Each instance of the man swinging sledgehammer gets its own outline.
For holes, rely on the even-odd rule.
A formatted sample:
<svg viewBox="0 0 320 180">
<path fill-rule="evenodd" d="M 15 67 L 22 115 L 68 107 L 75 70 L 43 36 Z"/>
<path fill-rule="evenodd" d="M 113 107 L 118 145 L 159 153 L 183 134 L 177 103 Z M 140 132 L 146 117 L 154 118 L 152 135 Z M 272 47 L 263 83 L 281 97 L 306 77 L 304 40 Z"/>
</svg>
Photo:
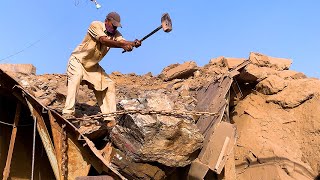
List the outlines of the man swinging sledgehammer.
<svg viewBox="0 0 320 180">
<path fill-rule="evenodd" d="M 67 81 L 68 85 L 65 106 L 63 110 L 63 117 L 66 119 L 75 119 L 75 106 L 76 98 L 81 83 L 85 83 L 93 90 L 101 111 L 103 114 L 116 111 L 115 84 L 108 76 L 104 70 L 99 64 L 102 59 L 108 52 L 112 48 L 121 48 L 127 51 L 132 51 L 133 47 L 138 47 L 141 45 L 141 41 L 137 40 L 133 41 L 127 41 L 123 38 L 121 33 L 116 28 L 121 27 L 119 14 L 115 12 L 111 12 L 106 17 L 105 22 L 95 21 L 92 22 L 81 44 L 77 46 L 71 55 L 68 62 L 67 73 L 68 80 Z M 115 119 L 109 116 L 106 120 L 110 121 L 111 126 L 115 124 Z"/>
</svg>

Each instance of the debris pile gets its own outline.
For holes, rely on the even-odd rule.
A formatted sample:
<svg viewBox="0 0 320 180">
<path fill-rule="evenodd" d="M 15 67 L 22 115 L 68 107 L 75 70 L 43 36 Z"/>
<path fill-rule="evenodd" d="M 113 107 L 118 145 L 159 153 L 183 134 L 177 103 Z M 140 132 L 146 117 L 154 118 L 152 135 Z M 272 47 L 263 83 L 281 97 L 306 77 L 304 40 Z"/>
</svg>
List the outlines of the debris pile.
<svg viewBox="0 0 320 180">
<path fill-rule="evenodd" d="M 208 170 L 197 169 L 196 173 L 192 172 L 193 168 L 203 166 L 213 172 L 212 178 L 218 178 L 218 174 L 224 174 L 226 179 L 311 179 L 320 174 L 320 112 L 319 89 L 320 83 L 318 79 L 306 77 L 303 73 L 289 70 L 292 61 L 288 59 L 271 57 L 258 53 L 250 53 L 249 59 L 220 57 L 211 59 L 207 65 L 199 68 L 194 61 L 188 61 L 182 64 L 174 64 L 167 67 L 157 76 L 148 73 L 144 75 L 126 74 L 116 72 L 110 73 L 110 78 L 116 83 L 117 93 L 117 110 L 132 110 L 139 109 L 163 111 L 207 111 L 218 114 L 214 117 L 205 117 L 194 114 L 181 117 L 166 116 L 159 114 L 130 114 L 117 116 L 117 125 L 111 129 L 93 125 L 88 127 L 87 136 L 93 140 L 100 149 L 106 150 L 105 143 L 124 158 L 122 162 L 118 159 L 116 164 L 120 173 L 126 177 L 137 179 L 159 179 L 167 177 L 186 178 L 189 174 L 177 172 L 189 172 L 194 177 L 210 177 Z M 29 73 L 6 72 L 12 76 L 31 94 L 43 105 L 60 113 L 64 105 L 66 94 L 66 75 L 58 74 L 51 74 L 37 75 Z M 77 116 L 84 118 L 93 115 L 99 114 L 100 111 L 92 91 L 85 85 L 80 87 L 76 107 Z M 211 95 L 218 92 L 217 96 Z M 219 102 L 214 101 L 220 98 Z"/>
</svg>

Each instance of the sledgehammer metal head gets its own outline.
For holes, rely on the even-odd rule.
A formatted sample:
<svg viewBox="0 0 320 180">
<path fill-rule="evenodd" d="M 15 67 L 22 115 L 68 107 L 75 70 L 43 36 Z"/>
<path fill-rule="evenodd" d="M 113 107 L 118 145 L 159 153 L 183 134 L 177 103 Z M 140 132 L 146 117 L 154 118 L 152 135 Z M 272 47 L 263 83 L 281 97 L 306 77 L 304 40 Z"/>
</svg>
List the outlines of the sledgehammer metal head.
<svg viewBox="0 0 320 180">
<path fill-rule="evenodd" d="M 162 15 L 161 22 L 162 28 L 164 31 L 165 32 L 170 32 L 172 29 L 172 22 L 170 17 L 168 13 L 166 13 Z"/>
</svg>

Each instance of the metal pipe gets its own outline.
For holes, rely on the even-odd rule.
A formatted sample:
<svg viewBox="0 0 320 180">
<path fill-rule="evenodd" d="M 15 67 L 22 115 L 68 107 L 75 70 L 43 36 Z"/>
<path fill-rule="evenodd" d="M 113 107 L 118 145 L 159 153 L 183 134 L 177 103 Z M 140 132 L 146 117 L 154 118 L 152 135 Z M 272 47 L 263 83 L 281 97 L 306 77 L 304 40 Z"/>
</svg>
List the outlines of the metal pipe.
<svg viewBox="0 0 320 180">
<path fill-rule="evenodd" d="M 34 169 L 35 153 L 35 148 L 36 134 L 37 122 L 36 118 L 34 118 L 34 122 L 33 133 L 33 139 L 32 154 L 32 169 L 31 176 L 31 180 L 33 180 L 34 174 Z"/>
</svg>

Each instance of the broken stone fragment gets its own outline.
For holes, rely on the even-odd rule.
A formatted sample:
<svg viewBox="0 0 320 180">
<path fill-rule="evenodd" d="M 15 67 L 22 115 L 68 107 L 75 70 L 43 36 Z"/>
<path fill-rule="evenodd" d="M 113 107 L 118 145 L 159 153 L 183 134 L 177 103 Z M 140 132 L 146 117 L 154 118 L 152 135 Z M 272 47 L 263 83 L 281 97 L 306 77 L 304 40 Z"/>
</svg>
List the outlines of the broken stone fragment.
<svg viewBox="0 0 320 180">
<path fill-rule="evenodd" d="M 275 75 L 272 75 L 270 76 L 258 83 L 256 87 L 257 91 L 261 92 L 262 94 L 269 95 L 278 93 L 278 92 L 283 90 L 287 85 L 287 82 L 281 78 Z"/>
<path fill-rule="evenodd" d="M 279 72 L 278 71 L 267 67 L 258 67 L 257 65 L 253 64 L 248 64 L 241 73 L 239 77 L 239 79 L 240 79 L 246 82 L 251 83 L 255 82 L 259 82 L 263 80 L 269 76 L 271 75 L 275 75 Z"/>
<path fill-rule="evenodd" d="M 174 64 L 176 65 L 169 68 L 168 67 L 164 69 L 163 70 L 159 76 L 160 77 L 164 79 L 165 81 L 169 81 L 173 79 L 185 79 L 193 75 L 194 72 L 198 70 L 197 64 L 193 61 L 189 61 L 182 64 Z"/>
<path fill-rule="evenodd" d="M 123 74 L 122 73 L 118 71 L 115 71 L 111 73 L 111 75 L 118 76 L 122 76 Z"/>
<path fill-rule="evenodd" d="M 45 92 L 43 90 L 39 90 L 35 92 L 34 95 L 36 98 L 39 98 L 45 95 Z"/>
<path fill-rule="evenodd" d="M 194 72 L 194 77 L 196 77 L 196 78 L 201 76 L 201 72 L 198 70 Z"/>
<path fill-rule="evenodd" d="M 283 79 L 303 79 L 308 77 L 304 74 L 300 72 L 298 72 L 291 70 L 283 70 L 285 71 L 280 71 L 276 74 Z"/>
<path fill-rule="evenodd" d="M 277 70 L 287 70 L 289 69 L 291 64 L 292 64 L 292 60 L 283 58 L 277 58 L 264 55 L 259 53 L 251 52 L 249 58 L 250 61 L 254 64 L 255 64 L 260 67 L 268 67 Z"/>
<path fill-rule="evenodd" d="M 110 137 L 113 143 L 122 151 L 136 161 L 151 162 L 157 162 L 172 167 L 178 167 L 185 166 L 191 163 L 192 159 L 191 156 L 194 152 L 202 147 L 203 137 L 196 126 L 189 119 L 183 118 L 179 118 L 170 116 L 156 115 L 129 114 L 118 119 L 118 123 L 112 130 Z M 172 111 L 173 102 L 163 93 L 156 92 L 156 93 L 147 94 L 145 98 L 126 100 L 121 101 L 118 105 L 121 108 L 126 110 L 139 109 Z"/>
<path fill-rule="evenodd" d="M 209 61 L 209 64 L 218 65 L 224 64 L 223 63 L 224 56 L 223 58 L 223 56 L 219 56 L 221 57 L 213 58 Z"/>
<path fill-rule="evenodd" d="M 239 65 L 245 61 L 247 59 L 243 58 L 232 58 L 226 57 L 228 58 L 224 58 L 223 61 L 226 66 L 227 67 L 229 68 L 227 69 L 231 69 Z"/>
<path fill-rule="evenodd" d="M 1 69 L 6 72 L 8 72 L 21 73 L 31 75 L 29 74 L 35 75 L 36 73 L 36 68 L 31 64 L 0 64 L 0 69 Z"/>
</svg>

